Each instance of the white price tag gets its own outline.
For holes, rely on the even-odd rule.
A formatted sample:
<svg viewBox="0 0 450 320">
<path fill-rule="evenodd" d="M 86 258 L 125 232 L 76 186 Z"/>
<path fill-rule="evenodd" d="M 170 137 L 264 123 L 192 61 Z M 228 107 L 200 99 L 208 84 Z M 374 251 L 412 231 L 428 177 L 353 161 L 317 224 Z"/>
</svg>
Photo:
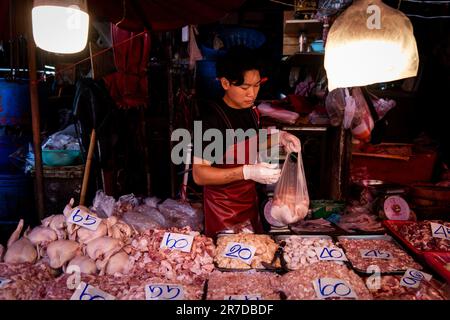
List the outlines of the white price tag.
<svg viewBox="0 0 450 320">
<path fill-rule="evenodd" d="M 361 249 L 360 252 L 362 258 L 371 259 L 391 259 L 394 257 L 393 256 L 390 252 L 386 251 L 379 250 L 373 249 Z"/>
<path fill-rule="evenodd" d="M 430 281 L 432 277 L 432 275 L 423 272 L 415 269 L 409 268 L 405 273 L 402 278 L 400 282 L 401 285 L 407 287 L 414 288 L 418 288 L 420 284 L 420 283 L 424 278 L 426 281 Z"/>
<path fill-rule="evenodd" d="M 84 227 L 93 231 L 97 230 L 98 227 L 101 222 L 101 219 L 83 211 L 83 210 L 79 208 L 75 208 L 70 215 L 69 220 L 68 222 L 71 223 Z"/>
<path fill-rule="evenodd" d="M 241 260 L 243 262 L 250 265 L 256 251 L 256 248 L 242 243 L 231 242 L 229 243 L 228 243 L 224 253 L 223 256 L 229 258 Z"/>
<path fill-rule="evenodd" d="M 357 299 L 356 293 L 350 285 L 346 281 L 338 279 L 332 278 L 320 278 L 313 281 L 313 285 L 316 293 L 316 296 L 320 299 L 324 299 L 333 297 Z"/>
<path fill-rule="evenodd" d="M 115 300 L 115 297 L 86 283 L 85 282 L 81 282 L 77 289 L 74 293 L 70 299 L 71 300 Z"/>
<path fill-rule="evenodd" d="M 450 228 L 447 227 L 443 225 L 435 223 L 430 223 L 431 225 L 432 236 L 436 238 L 447 239 L 445 240 L 450 240 Z"/>
<path fill-rule="evenodd" d="M 248 295 L 226 295 L 224 298 L 224 300 L 262 300 L 261 295 L 259 294 L 250 294 Z"/>
<path fill-rule="evenodd" d="M 172 250 L 178 250 L 189 253 L 191 250 L 194 238 L 193 236 L 183 234 L 173 233 L 166 232 L 161 242 L 160 247 L 161 249 L 166 248 L 168 248 Z"/>
<path fill-rule="evenodd" d="M 145 286 L 145 290 L 146 300 L 180 300 L 184 299 L 184 291 L 183 287 L 179 285 L 165 284 L 150 284 Z"/>
<path fill-rule="evenodd" d="M 11 282 L 11 280 L 5 278 L 1 278 L 0 276 L 0 289 L 4 288 L 7 284 Z"/>
<path fill-rule="evenodd" d="M 328 261 L 347 261 L 345 254 L 342 250 L 343 249 L 328 247 L 315 247 L 314 249 L 316 253 L 319 260 Z"/>
</svg>

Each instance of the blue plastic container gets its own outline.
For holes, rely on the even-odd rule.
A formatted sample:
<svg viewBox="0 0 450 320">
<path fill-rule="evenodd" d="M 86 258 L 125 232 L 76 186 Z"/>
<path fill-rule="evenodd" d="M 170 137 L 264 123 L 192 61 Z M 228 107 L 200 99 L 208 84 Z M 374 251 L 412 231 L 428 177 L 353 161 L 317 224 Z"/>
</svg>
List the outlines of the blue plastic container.
<svg viewBox="0 0 450 320">
<path fill-rule="evenodd" d="M 311 47 L 313 52 L 323 53 L 324 51 L 324 44 L 323 40 L 317 40 L 311 43 Z"/>
<path fill-rule="evenodd" d="M 11 125 L 13 126 L 18 125 L 22 125 L 31 123 L 31 112 L 30 101 L 29 84 L 27 80 L 8 81 L 5 79 L 0 79 L 0 126 Z"/>
<path fill-rule="evenodd" d="M 32 195 L 32 179 L 22 174 L 0 174 L 0 221 L 17 221 L 22 218 L 27 218 L 31 216 L 33 211 L 34 198 Z"/>
<path fill-rule="evenodd" d="M 42 150 L 42 155 L 43 163 L 48 166 L 68 166 L 73 164 L 77 161 L 81 154 L 80 150 Z"/>
</svg>

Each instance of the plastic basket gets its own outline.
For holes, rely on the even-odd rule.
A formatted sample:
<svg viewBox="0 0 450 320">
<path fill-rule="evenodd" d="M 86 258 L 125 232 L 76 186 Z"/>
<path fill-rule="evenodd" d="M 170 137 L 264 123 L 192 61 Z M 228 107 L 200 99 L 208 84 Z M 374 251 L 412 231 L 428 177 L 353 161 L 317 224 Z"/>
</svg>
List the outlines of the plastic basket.
<svg viewBox="0 0 450 320">
<path fill-rule="evenodd" d="M 42 150 L 42 158 L 45 165 L 50 166 L 66 166 L 74 164 L 82 153 L 78 150 Z"/>
</svg>

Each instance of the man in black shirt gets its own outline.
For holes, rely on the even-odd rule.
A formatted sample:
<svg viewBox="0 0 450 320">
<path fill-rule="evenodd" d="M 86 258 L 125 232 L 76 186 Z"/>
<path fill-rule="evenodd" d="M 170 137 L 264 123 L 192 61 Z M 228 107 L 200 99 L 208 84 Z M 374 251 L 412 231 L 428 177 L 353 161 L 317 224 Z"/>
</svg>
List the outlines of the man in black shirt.
<svg viewBox="0 0 450 320">
<path fill-rule="evenodd" d="M 263 232 L 258 212 L 258 203 L 255 183 L 268 184 L 276 183 L 281 175 L 277 164 L 258 162 L 258 154 L 256 148 L 259 143 L 258 139 L 259 117 L 254 104 L 262 82 L 259 64 L 252 50 L 244 47 L 236 47 L 230 49 L 225 57 L 217 62 L 217 76 L 225 93 L 221 101 L 211 101 L 202 107 L 202 130 L 207 138 L 222 137 L 222 141 L 214 141 L 223 146 L 223 153 L 212 151 L 204 141 L 201 148 L 194 146 L 193 179 L 199 185 L 204 186 L 205 233 L 209 236 L 215 236 L 220 231 L 245 227 L 249 227 L 256 232 Z M 288 152 L 300 152 L 300 142 L 298 138 L 286 132 L 280 131 L 277 138 Z"/>
</svg>

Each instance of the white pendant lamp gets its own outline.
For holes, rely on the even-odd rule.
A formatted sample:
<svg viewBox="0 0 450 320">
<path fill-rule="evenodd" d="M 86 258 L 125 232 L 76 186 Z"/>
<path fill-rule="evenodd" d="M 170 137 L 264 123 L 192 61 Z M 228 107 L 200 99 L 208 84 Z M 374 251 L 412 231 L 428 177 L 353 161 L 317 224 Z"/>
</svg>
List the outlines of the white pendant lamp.
<svg viewBox="0 0 450 320">
<path fill-rule="evenodd" d="M 411 22 L 403 13 L 384 4 L 379 0 L 356 0 L 349 8 L 338 17 L 330 29 L 326 42 L 324 64 L 328 79 L 329 92 L 336 88 L 363 86 L 376 83 L 393 81 L 418 75 L 417 74 L 419 59 Z"/>
<path fill-rule="evenodd" d="M 87 7 L 86 0 L 34 0 L 32 12 L 32 24 L 34 41 L 39 48 L 51 52 L 67 54 L 79 52 L 85 48 L 87 43 L 89 27 L 89 16 L 87 12 Z"/>
</svg>

